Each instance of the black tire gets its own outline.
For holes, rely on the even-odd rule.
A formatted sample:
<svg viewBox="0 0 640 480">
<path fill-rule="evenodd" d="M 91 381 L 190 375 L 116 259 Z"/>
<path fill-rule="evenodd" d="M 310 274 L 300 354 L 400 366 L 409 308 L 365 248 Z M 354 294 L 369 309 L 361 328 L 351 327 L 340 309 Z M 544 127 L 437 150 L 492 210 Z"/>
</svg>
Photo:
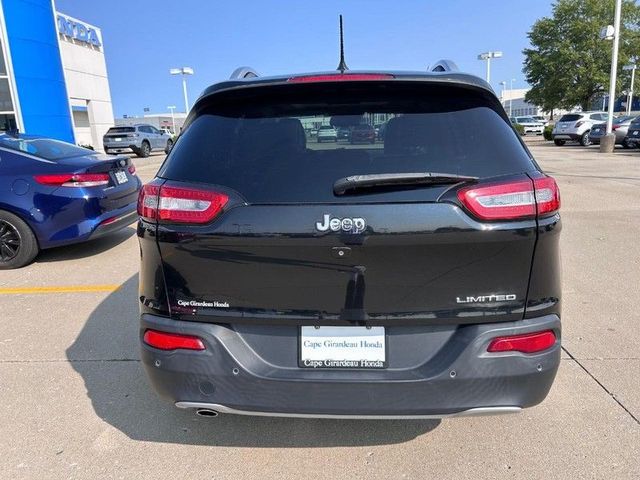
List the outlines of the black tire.
<svg viewBox="0 0 640 480">
<path fill-rule="evenodd" d="M 145 139 L 142 143 L 140 148 L 136 151 L 135 152 L 137 156 L 142 158 L 146 158 L 150 155 L 151 151 L 151 148 L 149 142 Z"/>
<path fill-rule="evenodd" d="M 33 262 L 39 251 L 38 245 L 35 236 L 27 224 L 14 214 L 4 211 L 0 211 L 0 270 L 21 268 Z"/>
<path fill-rule="evenodd" d="M 585 131 L 580 138 L 580 145 L 584 147 L 591 145 L 591 142 L 589 136 L 590 131 Z"/>
<path fill-rule="evenodd" d="M 622 145 L 624 149 L 629 149 L 634 147 L 629 143 L 627 138 L 625 138 L 622 143 Z"/>
<path fill-rule="evenodd" d="M 168 155 L 173 147 L 173 140 L 169 139 L 168 141 L 167 139 L 167 143 L 164 151 L 165 151 L 166 155 L 167 153 Z"/>
<path fill-rule="evenodd" d="M 555 139 L 554 140 L 554 144 L 557 146 L 564 146 L 566 142 L 565 140 Z"/>
</svg>

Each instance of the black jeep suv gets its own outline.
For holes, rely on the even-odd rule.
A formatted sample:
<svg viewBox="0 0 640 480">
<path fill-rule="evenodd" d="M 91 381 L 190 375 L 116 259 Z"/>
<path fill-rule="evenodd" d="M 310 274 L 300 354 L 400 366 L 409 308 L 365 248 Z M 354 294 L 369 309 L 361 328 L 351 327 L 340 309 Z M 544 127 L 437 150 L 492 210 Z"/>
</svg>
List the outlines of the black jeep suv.
<svg viewBox="0 0 640 480">
<path fill-rule="evenodd" d="M 542 402 L 551 387 L 560 361 L 559 194 L 555 181 L 543 173 L 519 137 L 489 85 L 477 77 L 450 71 L 410 73 L 329 73 L 266 78 L 237 78 L 213 85 L 202 94 L 188 116 L 182 134 L 154 180 L 140 193 L 138 233 L 142 256 L 140 283 L 142 360 L 156 392 L 181 408 L 194 408 L 203 415 L 230 414 L 356 418 L 417 418 L 512 412 Z M 304 131 L 326 125 L 345 130 L 384 122 L 384 141 L 361 145 L 308 142 Z"/>
</svg>

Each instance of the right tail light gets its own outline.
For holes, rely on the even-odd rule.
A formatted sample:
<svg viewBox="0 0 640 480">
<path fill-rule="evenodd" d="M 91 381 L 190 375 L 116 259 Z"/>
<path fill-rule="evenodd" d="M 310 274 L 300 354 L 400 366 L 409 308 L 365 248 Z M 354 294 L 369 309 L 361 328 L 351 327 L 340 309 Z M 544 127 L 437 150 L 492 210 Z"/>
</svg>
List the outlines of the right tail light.
<svg viewBox="0 0 640 480">
<path fill-rule="evenodd" d="M 560 207 L 560 196 L 558 187 L 553 177 L 545 176 L 529 180 L 520 180 L 512 182 L 496 183 L 487 185 L 466 187 L 458 191 L 458 198 L 465 207 L 476 217 L 483 220 L 512 220 L 545 216 L 552 214 L 558 211 Z"/>
</svg>

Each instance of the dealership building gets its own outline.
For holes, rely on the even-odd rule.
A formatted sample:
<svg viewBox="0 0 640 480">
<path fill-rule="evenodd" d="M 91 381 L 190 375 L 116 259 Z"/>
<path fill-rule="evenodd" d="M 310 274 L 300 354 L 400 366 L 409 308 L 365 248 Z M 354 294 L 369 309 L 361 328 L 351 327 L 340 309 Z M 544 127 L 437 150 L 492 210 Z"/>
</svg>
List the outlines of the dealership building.
<svg viewBox="0 0 640 480">
<path fill-rule="evenodd" d="M 0 130 L 40 135 L 101 149 L 103 135 L 114 122 L 114 118 L 104 52 L 102 33 L 98 27 L 56 11 L 52 0 L 0 0 Z"/>
</svg>

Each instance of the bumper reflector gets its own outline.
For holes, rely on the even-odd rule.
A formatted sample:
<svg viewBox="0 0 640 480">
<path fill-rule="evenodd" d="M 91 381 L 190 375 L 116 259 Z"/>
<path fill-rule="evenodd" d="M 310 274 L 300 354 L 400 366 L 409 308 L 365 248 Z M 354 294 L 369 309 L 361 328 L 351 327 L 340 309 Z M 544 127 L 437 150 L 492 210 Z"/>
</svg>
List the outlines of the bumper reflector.
<svg viewBox="0 0 640 480">
<path fill-rule="evenodd" d="M 515 351 L 525 353 L 534 353 L 546 350 L 552 347 L 556 341 L 556 337 L 553 331 L 550 330 L 546 331 L 520 335 L 500 337 L 494 338 L 489 345 L 487 351 L 490 352 L 504 352 Z"/>
<path fill-rule="evenodd" d="M 146 330 L 143 337 L 144 342 L 148 345 L 163 350 L 174 350 L 178 349 L 195 350 L 205 350 L 205 347 L 201 339 L 195 336 L 184 335 L 157 331 L 155 330 Z"/>
</svg>

